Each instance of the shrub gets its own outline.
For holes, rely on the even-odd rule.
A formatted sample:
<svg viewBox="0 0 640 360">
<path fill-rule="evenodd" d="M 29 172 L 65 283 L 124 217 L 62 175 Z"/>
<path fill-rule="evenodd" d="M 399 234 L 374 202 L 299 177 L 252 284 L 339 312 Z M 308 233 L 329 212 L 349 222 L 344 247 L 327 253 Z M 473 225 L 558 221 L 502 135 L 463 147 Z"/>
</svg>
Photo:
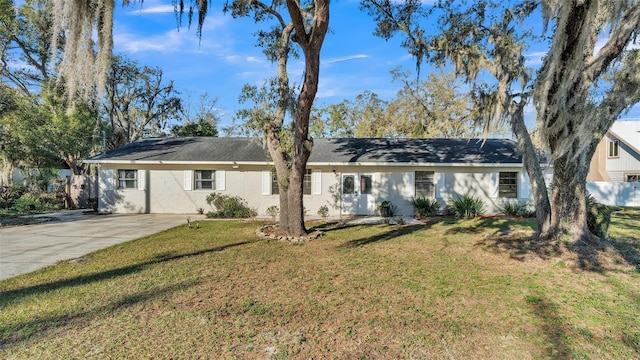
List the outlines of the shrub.
<svg viewBox="0 0 640 360">
<path fill-rule="evenodd" d="M 317 213 L 320 217 L 324 219 L 328 217 L 329 215 L 329 208 L 325 205 L 324 205 L 319 208 Z"/>
<path fill-rule="evenodd" d="M 43 211 L 44 207 L 42 203 L 36 198 L 29 194 L 25 194 L 15 201 L 12 208 L 15 212 L 20 213 L 30 213 Z"/>
<path fill-rule="evenodd" d="M 530 217 L 535 216 L 535 211 L 531 210 L 530 204 L 526 203 L 504 201 L 500 207 L 500 212 L 505 215 L 512 216 L 517 216 Z"/>
<path fill-rule="evenodd" d="M 253 209 L 249 208 L 245 200 L 237 196 L 222 195 L 216 193 L 212 193 L 205 198 L 207 202 L 215 211 L 208 212 L 206 216 L 209 218 L 248 218 L 256 216 L 257 212 Z"/>
<path fill-rule="evenodd" d="M 420 197 L 412 199 L 412 206 L 413 206 L 416 218 L 423 218 L 432 216 L 436 215 L 440 208 L 440 206 L 437 200 L 423 197 Z"/>
<path fill-rule="evenodd" d="M 597 203 L 593 197 L 589 194 L 586 199 L 587 217 L 587 226 L 591 233 L 603 239 L 607 237 L 611 219 L 612 209 L 605 205 Z"/>
<path fill-rule="evenodd" d="M 447 207 L 447 213 L 459 218 L 472 218 L 481 215 L 485 212 L 485 206 L 484 202 L 480 199 L 469 195 L 465 195 L 461 198 L 459 197 L 449 200 Z"/>
<path fill-rule="evenodd" d="M 393 217 L 395 214 L 397 207 L 387 200 L 383 200 L 377 207 L 377 209 L 382 217 Z"/>
<path fill-rule="evenodd" d="M 279 214 L 279 207 L 275 205 L 271 205 L 273 206 L 268 207 L 265 212 L 267 216 L 270 216 L 275 223 L 276 218 Z"/>
<path fill-rule="evenodd" d="M 17 184 L 10 186 L 6 186 L 2 188 L 2 192 L 0 196 L 1 205 L 7 210 L 13 206 L 16 200 L 17 200 L 25 194 L 27 193 L 28 189 L 26 186 Z"/>
<path fill-rule="evenodd" d="M 58 194 L 49 194 L 43 193 L 38 196 L 37 200 L 41 202 L 46 209 L 49 209 L 54 210 L 62 208 L 64 205 L 64 198 L 61 198 L 56 195 Z"/>
</svg>

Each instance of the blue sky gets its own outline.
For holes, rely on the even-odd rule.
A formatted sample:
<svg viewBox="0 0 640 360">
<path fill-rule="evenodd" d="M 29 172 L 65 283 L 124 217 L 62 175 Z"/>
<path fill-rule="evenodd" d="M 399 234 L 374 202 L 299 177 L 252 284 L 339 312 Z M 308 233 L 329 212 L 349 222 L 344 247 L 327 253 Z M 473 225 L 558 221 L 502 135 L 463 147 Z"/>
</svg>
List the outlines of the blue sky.
<svg viewBox="0 0 640 360">
<path fill-rule="evenodd" d="M 195 27 L 186 28 L 186 15 L 182 27 L 178 30 L 171 0 L 145 0 L 142 6 L 136 5 L 127 7 L 117 6 L 114 22 L 114 53 L 125 55 L 143 65 L 162 67 L 166 81 L 173 80 L 176 88 L 184 95 L 190 95 L 194 101 L 204 92 L 217 99 L 222 119 L 220 127 L 228 125 L 237 109 L 241 108 L 238 99 L 243 84 L 261 85 L 264 79 L 276 75 L 275 65 L 266 60 L 261 49 L 255 46 L 254 33 L 267 23 L 255 25 L 251 19 L 235 19 L 221 12 L 221 2 L 215 2 L 206 18 L 201 39 L 197 37 Z M 358 0 L 334 0 L 332 4 L 330 26 L 321 55 L 320 83 L 316 103 L 321 106 L 353 98 L 368 89 L 384 99 L 393 98 L 401 84 L 392 82 L 390 71 L 399 67 L 408 70 L 415 70 L 415 62 L 400 45 L 401 37 L 386 41 L 372 35 L 375 25 L 371 17 L 359 11 Z M 299 83 L 302 78 L 303 62 L 292 58 L 289 64 L 291 82 Z M 529 65 L 535 67 L 544 55 L 544 49 L 532 48 L 526 52 Z M 637 107 L 624 117 L 640 118 L 640 109 Z"/>
<path fill-rule="evenodd" d="M 223 127 L 241 106 L 237 101 L 243 84 L 262 84 L 263 80 L 276 74 L 276 66 L 265 59 L 261 49 L 255 46 L 253 34 L 259 27 L 250 19 L 235 19 L 222 13 L 220 6 L 214 5 L 206 19 L 201 40 L 197 37 L 195 29 L 184 26 L 178 30 L 171 2 L 145 0 L 143 6 L 117 7 L 114 23 L 114 53 L 123 54 L 143 64 L 162 68 L 167 80 L 173 80 L 176 88 L 184 94 L 191 94 L 194 99 L 204 92 L 217 99 L 223 114 Z M 323 46 L 319 90 L 316 103 L 320 105 L 339 102 L 346 98 L 351 99 L 368 89 L 387 99 L 395 95 L 401 85 L 391 82 L 391 70 L 398 67 L 413 69 L 416 63 L 400 45 L 400 39 L 394 39 L 388 42 L 373 36 L 374 22 L 368 15 L 360 12 L 356 1 L 337 0 L 332 6 L 330 31 Z M 289 65 L 291 81 L 298 83 L 302 81 L 303 60 L 292 59 Z"/>
</svg>

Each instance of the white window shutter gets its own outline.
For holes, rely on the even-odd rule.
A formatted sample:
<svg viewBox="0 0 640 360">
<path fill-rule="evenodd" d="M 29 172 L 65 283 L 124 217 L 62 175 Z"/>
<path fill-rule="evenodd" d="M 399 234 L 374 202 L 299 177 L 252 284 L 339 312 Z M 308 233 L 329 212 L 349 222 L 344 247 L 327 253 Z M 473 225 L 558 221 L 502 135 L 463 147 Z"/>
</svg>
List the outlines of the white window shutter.
<svg viewBox="0 0 640 360">
<path fill-rule="evenodd" d="M 499 195 L 499 172 L 495 172 L 490 174 L 489 195 L 492 198 L 497 198 Z"/>
<path fill-rule="evenodd" d="M 137 172 L 138 180 L 137 178 L 138 186 L 138 190 L 146 190 L 146 171 L 144 170 L 138 170 Z"/>
<path fill-rule="evenodd" d="M 313 193 L 314 195 L 318 195 L 322 194 L 322 172 L 320 171 L 313 170 L 312 173 L 312 185 Z"/>
<path fill-rule="evenodd" d="M 410 199 L 415 197 L 415 171 L 405 172 L 404 183 L 404 187 L 405 189 L 404 194 L 406 198 Z"/>
<path fill-rule="evenodd" d="M 438 198 L 444 198 L 446 194 L 445 183 L 446 185 L 446 174 L 444 173 L 440 173 L 436 172 L 434 173 L 435 193 L 435 197 Z"/>
<path fill-rule="evenodd" d="M 104 169 L 106 170 L 103 170 L 104 181 L 103 179 L 104 185 L 104 189 L 108 191 L 110 191 L 114 190 L 115 182 L 115 176 L 116 170 L 112 169 Z"/>
<path fill-rule="evenodd" d="M 271 171 L 262 171 L 262 194 L 265 195 L 271 195 Z"/>
<path fill-rule="evenodd" d="M 216 170 L 215 173 L 215 182 L 216 190 L 221 190 L 221 191 L 226 189 L 226 171 L 224 170 Z"/>
<path fill-rule="evenodd" d="M 184 170 L 184 182 L 183 186 L 184 190 L 189 191 L 191 191 L 193 186 L 193 179 L 192 181 L 193 171 L 191 170 Z"/>
<path fill-rule="evenodd" d="M 519 172 L 518 181 L 518 196 L 519 198 L 528 199 L 530 195 L 530 183 L 528 175 L 526 172 L 522 171 L 523 172 Z"/>
</svg>

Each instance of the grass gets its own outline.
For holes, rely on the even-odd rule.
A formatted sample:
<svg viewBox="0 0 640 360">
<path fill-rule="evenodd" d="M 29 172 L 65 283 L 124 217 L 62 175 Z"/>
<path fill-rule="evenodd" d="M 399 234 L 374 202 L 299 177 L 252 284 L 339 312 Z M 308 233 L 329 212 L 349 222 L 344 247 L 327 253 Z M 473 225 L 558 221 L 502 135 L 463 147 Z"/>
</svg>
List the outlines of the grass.
<svg viewBox="0 0 640 360">
<path fill-rule="evenodd" d="M 570 358 L 627 359 L 640 357 L 640 275 L 638 265 L 640 210 L 622 209 L 614 214 L 611 245 L 596 257 L 603 259 L 597 271 L 583 265 L 578 256 L 559 246 L 538 245 L 513 230 L 531 231 L 533 221 L 492 218 L 455 221 L 447 218 L 419 226 L 350 226 L 325 225 L 325 237 L 302 245 L 256 239 L 257 223 L 204 221 L 198 231 L 183 226 L 91 254 L 79 261 L 66 262 L 29 274 L 0 282 L 0 358 L 14 359 L 81 358 L 119 359 L 124 358 L 221 358 L 225 359 L 268 358 L 399 358 L 562 359 Z M 487 235 L 511 232 L 514 236 L 492 237 Z"/>
</svg>

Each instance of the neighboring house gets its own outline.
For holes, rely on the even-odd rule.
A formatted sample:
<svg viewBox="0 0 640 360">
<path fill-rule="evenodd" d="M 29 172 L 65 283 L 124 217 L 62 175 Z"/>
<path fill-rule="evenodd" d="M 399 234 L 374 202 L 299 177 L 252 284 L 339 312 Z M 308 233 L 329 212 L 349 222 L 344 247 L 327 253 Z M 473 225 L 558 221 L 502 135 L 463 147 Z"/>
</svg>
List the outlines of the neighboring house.
<svg viewBox="0 0 640 360">
<path fill-rule="evenodd" d="M 308 215 L 315 217 L 320 206 L 329 206 L 331 217 L 375 214 L 377 205 L 384 200 L 390 200 L 397 208 L 397 214 L 412 215 L 411 199 L 420 196 L 435 198 L 444 206 L 449 199 L 467 194 L 473 195 L 485 201 L 488 213 L 496 213 L 505 201 L 527 202 L 530 198 L 530 184 L 522 166 L 522 159 L 515 142 L 502 139 L 472 140 L 462 139 L 355 139 L 315 139 L 304 182 L 304 205 Z M 99 210 L 105 212 L 130 213 L 195 213 L 198 208 L 209 208 L 204 198 L 213 192 L 241 197 L 263 217 L 268 207 L 279 204 L 272 163 L 259 140 L 243 138 L 202 138 L 162 138 L 144 139 L 86 160 L 99 166 Z"/>
<path fill-rule="evenodd" d="M 590 164 L 590 171 L 587 177 L 587 189 L 599 202 L 610 205 L 631 206 L 640 206 L 640 121 L 616 121 L 606 134 L 598 145 Z"/>
</svg>

